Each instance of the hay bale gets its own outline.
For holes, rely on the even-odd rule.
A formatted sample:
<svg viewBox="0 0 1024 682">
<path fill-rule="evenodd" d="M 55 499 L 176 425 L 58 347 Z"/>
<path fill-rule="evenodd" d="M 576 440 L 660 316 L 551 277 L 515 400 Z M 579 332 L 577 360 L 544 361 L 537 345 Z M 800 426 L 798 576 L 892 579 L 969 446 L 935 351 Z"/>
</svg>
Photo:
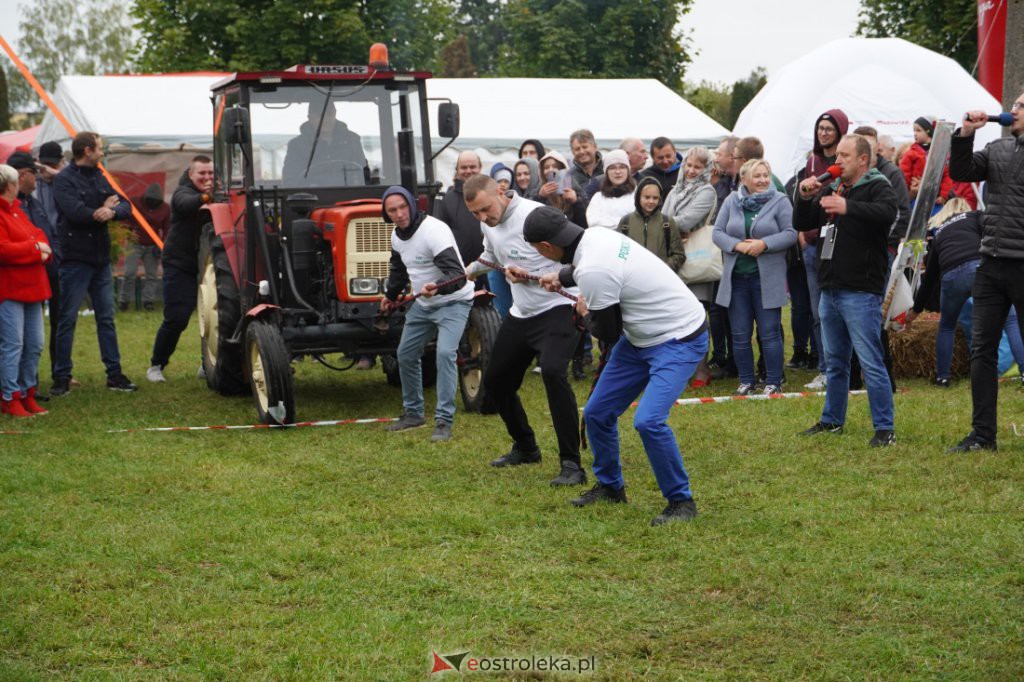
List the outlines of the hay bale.
<svg viewBox="0 0 1024 682">
<path fill-rule="evenodd" d="M 936 360 L 935 344 L 939 323 L 939 315 L 935 313 L 924 313 L 916 319 L 909 329 L 896 333 L 889 331 L 889 342 L 893 363 L 893 372 L 897 378 L 931 378 L 935 376 Z M 970 373 L 970 364 L 969 351 L 962 331 L 958 326 L 955 340 L 951 376 L 955 378 L 967 377 Z"/>
</svg>

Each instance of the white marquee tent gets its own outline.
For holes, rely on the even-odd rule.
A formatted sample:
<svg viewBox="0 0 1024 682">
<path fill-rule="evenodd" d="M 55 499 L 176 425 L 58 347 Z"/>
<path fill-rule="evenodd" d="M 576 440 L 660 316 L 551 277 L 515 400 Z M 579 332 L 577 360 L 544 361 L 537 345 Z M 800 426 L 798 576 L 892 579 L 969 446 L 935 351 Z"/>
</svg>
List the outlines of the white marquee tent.
<svg viewBox="0 0 1024 682">
<path fill-rule="evenodd" d="M 959 121 L 967 110 L 978 109 L 999 113 L 1001 105 L 954 60 L 900 39 L 860 39 L 850 38 L 831 42 L 782 67 L 742 112 L 732 133 L 738 136 L 756 136 L 761 139 L 774 172 L 784 182 L 804 165 L 806 155 L 813 145 L 812 130 L 817 117 L 826 110 L 838 108 L 849 116 L 851 131 L 860 124 L 873 126 L 883 135 L 889 134 L 899 144 L 912 138 L 913 121 L 921 115 L 932 115 L 944 120 Z M 989 124 L 977 133 L 975 145 L 977 149 L 1002 134 L 998 126 Z"/>
<path fill-rule="evenodd" d="M 580 127 L 592 129 L 602 149 L 615 148 L 623 137 L 634 136 L 647 141 L 665 135 L 685 147 L 698 142 L 715 145 L 728 131 L 655 79 L 588 80 L 557 79 L 436 79 L 428 82 L 429 98 L 448 98 L 461 106 L 461 133 L 458 141 L 435 161 L 438 178 L 448 183 L 458 149 L 475 149 L 483 156 L 485 169 L 498 159 L 510 164 L 523 140 L 535 137 L 547 145 L 567 153 L 569 133 Z M 150 160 L 184 144 L 203 149 L 211 148 L 212 111 L 209 87 L 227 74 L 204 73 L 133 76 L 64 76 L 56 89 L 54 100 L 77 129 L 96 131 L 115 147 L 110 166 L 149 155 Z M 35 146 L 55 139 L 67 147 L 68 136 L 54 115 L 47 112 Z M 435 140 L 436 150 L 445 140 Z"/>
</svg>

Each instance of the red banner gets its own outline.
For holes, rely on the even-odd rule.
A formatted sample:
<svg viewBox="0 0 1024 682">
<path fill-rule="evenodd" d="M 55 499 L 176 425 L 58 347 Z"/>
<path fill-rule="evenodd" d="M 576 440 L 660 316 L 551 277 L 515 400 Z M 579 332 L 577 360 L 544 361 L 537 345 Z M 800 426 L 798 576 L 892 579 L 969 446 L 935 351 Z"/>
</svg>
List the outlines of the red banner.
<svg viewBox="0 0 1024 682">
<path fill-rule="evenodd" d="M 980 84 L 998 100 L 1002 102 L 1004 70 L 1007 5 L 1006 0 L 978 0 L 978 59 L 977 78 Z"/>
</svg>

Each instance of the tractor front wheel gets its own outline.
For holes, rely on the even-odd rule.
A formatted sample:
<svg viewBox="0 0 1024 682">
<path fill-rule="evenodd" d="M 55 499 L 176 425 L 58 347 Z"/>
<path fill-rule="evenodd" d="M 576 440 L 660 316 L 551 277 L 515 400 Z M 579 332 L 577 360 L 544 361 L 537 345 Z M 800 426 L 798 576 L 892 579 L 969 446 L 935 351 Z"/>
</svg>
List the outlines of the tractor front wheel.
<svg viewBox="0 0 1024 682">
<path fill-rule="evenodd" d="M 260 423 L 267 424 L 289 424 L 294 422 L 295 414 L 294 383 L 289 353 L 278 327 L 258 318 L 249 323 L 245 331 L 246 368 Z"/>
</svg>

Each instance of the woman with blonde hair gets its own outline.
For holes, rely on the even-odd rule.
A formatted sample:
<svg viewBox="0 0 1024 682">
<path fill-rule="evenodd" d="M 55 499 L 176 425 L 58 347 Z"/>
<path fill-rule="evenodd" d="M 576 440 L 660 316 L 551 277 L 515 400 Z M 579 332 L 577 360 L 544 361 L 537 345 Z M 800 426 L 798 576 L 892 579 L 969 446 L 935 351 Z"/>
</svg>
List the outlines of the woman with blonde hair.
<svg viewBox="0 0 1024 682">
<path fill-rule="evenodd" d="M 0 390 L 2 394 L 2 413 L 15 417 L 27 417 L 48 412 L 35 401 L 38 378 L 38 366 L 44 342 L 42 303 L 52 296 L 45 265 L 52 256 L 52 250 L 43 231 L 30 222 L 18 202 L 19 171 L 8 165 L 0 165 Z"/>
<path fill-rule="evenodd" d="M 774 187 L 770 166 L 765 159 L 750 159 L 740 169 L 740 189 L 726 198 L 716 219 L 712 238 L 724 255 L 724 268 L 716 303 L 727 308 L 732 331 L 734 356 L 740 375 L 740 383 L 736 395 L 748 395 L 754 392 L 756 377 L 751 339 L 756 321 L 766 366 L 765 395 L 781 393 L 784 358 L 780 312 L 787 301 L 786 286 L 786 252 L 798 239 L 792 224 L 792 207 L 787 196 Z"/>
</svg>

